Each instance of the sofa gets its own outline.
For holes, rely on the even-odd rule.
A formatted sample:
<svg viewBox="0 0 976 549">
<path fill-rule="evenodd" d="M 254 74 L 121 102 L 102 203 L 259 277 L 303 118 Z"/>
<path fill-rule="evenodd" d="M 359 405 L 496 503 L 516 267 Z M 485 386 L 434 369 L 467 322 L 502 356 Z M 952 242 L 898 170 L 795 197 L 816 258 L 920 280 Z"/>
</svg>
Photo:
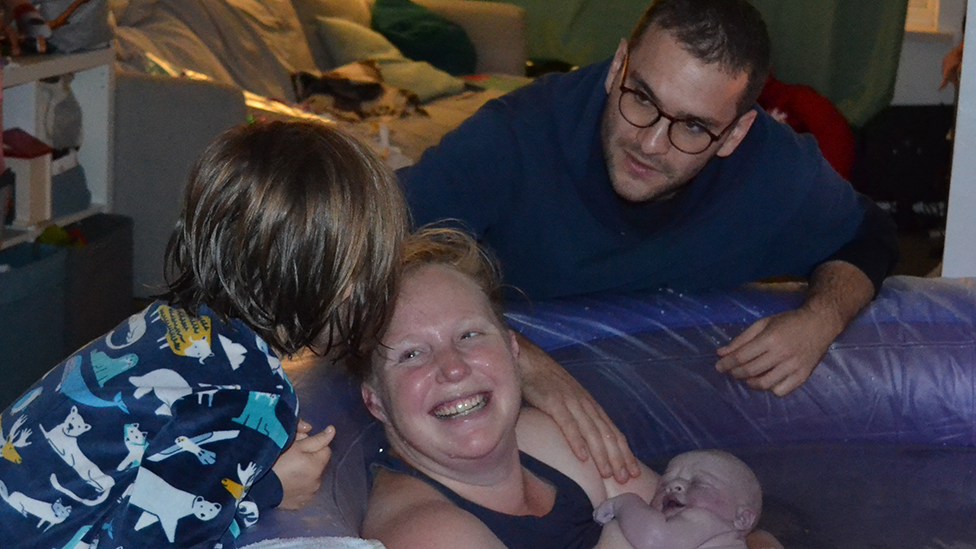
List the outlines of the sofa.
<svg viewBox="0 0 976 549">
<path fill-rule="evenodd" d="M 179 200 L 193 161 L 207 143 L 225 129 L 250 118 L 331 117 L 311 114 L 297 107 L 292 75 L 301 72 L 321 75 L 350 60 L 336 57 L 355 55 L 369 33 L 372 0 L 114 0 L 110 2 L 117 62 L 114 140 L 112 211 L 134 218 L 134 296 L 147 298 L 160 290 L 163 282 L 163 255 L 181 206 Z M 394 168 L 407 164 L 488 100 L 522 83 L 527 52 L 523 9 L 504 4 L 469 0 L 419 0 L 419 4 L 463 29 L 477 53 L 475 73 L 494 76 L 487 81 L 504 83 L 495 88 L 464 84 L 461 92 L 432 97 L 429 91 L 420 106 L 426 114 L 383 118 L 383 142 L 378 119 L 338 123 L 367 142 L 373 142 Z M 439 74 L 439 78 L 455 83 L 458 79 Z M 389 51 L 377 55 L 389 63 Z M 341 26 L 346 34 L 334 32 Z"/>
</svg>

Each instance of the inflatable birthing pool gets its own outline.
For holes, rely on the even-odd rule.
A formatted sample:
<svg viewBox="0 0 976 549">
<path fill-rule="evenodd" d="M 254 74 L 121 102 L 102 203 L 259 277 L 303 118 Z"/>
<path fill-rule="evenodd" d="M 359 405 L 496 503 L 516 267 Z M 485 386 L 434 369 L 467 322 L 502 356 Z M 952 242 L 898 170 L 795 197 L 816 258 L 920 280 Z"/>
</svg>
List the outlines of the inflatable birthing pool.
<svg viewBox="0 0 976 549">
<path fill-rule="evenodd" d="M 969 279 L 928 279 L 893 276 L 876 299 L 836 341 L 806 384 L 783 399 L 752 389 L 715 371 L 716 350 L 759 318 L 798 306 L 803 296 L 800 285 L 753 285 L 732 291 L 691 294 L 668 292 L 599 296 L 513 305 L 508 315 L 511 326 L 547 350 L 592 393 L 627 436 L 636 455 L 660 473 L 670 456 L 694 448 L 726 448 L 753 467 L 763 486 L 765 501 L 760 526 L 772 533 L 789 549 L 976 549 L 976 281 Z M 299 512 L 277 510 L 265 513 L 258 524 L 243 533 L 239 545 L 274 546 L 269 540 L 358 535 L 368 492 L 367 463 L 383 443 L 382 431 L 362 406 L 358 387 L 340 373 L 310 361 L 290 368 L 289 374 L 301 398 L 302 416 L 318 428 L 334 423 L 337 433 L 322 490 L 311 504 Z"/>
</svg>

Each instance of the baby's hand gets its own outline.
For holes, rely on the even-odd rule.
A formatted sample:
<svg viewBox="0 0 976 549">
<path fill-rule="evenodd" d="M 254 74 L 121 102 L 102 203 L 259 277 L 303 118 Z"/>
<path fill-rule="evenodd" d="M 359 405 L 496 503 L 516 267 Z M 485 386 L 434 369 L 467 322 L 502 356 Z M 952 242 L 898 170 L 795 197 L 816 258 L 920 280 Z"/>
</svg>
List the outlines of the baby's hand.
<svg viewBox="0 0 976 549">
<path fill-rule="evenodd" d="M 318 434 L 312 436 L 306 435 L 311 426 L 304 430 L 300 427 L 294 443 L 279 457 L 272 468 L 282 484 L 283 496 L 279 508 L 297 510 L 308 503 L 320 487 L 322 474 L 331 457 L 331 450 L 329 446 L 335 434 L 334 426 L 330 426 Z"/>
<path fill-rule="evenodd" d="M 601 503 L 594 511 L 593 516 L 594 520 L 600 524 L 604 525 L 614 519 L 615 514 L 613 502 L 613 498 L 610 498 Z"/>
</svg>

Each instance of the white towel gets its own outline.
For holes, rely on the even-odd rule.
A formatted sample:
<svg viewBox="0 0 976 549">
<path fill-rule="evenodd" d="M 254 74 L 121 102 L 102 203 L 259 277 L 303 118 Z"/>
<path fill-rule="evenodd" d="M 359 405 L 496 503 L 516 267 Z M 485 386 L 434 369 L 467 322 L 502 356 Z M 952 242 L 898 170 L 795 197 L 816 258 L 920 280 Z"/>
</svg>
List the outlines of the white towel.
<svg viewBox="0 0 976 549">
<path fill-rule="evenodd" d="M 306 537 L 304 538 L 270 539 L 248 545 L 241 549 L 385 549 L 381 542 L 374 540 L 368 540 L 350 537 Z"/>
</svg>

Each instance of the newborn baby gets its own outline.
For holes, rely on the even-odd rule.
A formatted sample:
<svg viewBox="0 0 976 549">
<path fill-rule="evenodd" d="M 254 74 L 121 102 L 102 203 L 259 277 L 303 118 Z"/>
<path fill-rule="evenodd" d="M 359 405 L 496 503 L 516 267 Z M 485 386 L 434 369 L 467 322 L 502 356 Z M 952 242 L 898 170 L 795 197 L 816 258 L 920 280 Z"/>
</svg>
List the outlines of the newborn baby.
<svg viewBox="0 0 976 549">
<path fill-rule="evenodd" d="M 602 525 L 616 518 L 626 539 L 636 549 L 746 548 L 745 537 L 755 528 L 761 508 L 761 490 L 758 480 L 748 466 L 729 453 L 717 450 L 702 450 L 680 454 L 671 460 L 649 505 L 635 494 L 627 493 L 605 500 L 594 512 L 594 519 Z"/>
</svg>

